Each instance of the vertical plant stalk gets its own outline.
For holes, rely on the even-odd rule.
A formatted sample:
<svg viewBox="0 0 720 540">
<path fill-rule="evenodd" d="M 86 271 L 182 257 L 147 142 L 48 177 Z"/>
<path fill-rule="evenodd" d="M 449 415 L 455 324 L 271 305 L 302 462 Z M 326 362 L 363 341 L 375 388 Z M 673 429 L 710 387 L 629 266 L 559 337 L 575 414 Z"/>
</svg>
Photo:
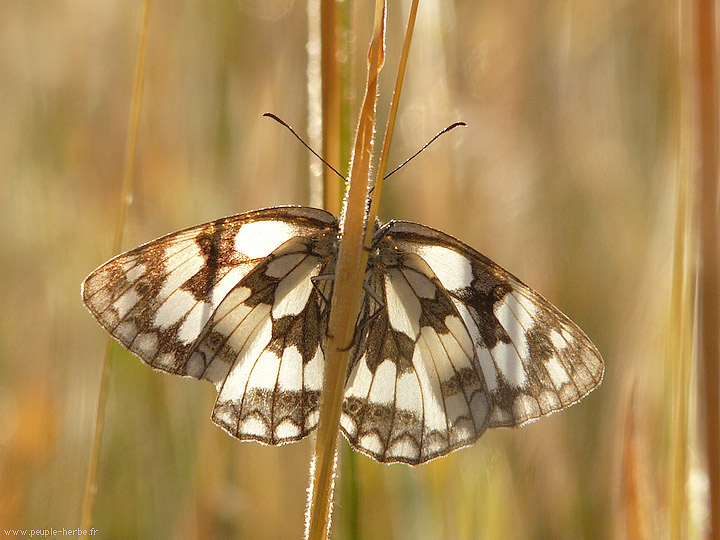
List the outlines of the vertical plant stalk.
<svg viewBox="0 0 720 540">
<path fill-rule="evenodd" d="M 690 248 L 688 244 L 688 172 L 687 153 L 681 149 L 680 163 L 678 167 L 673 259 L 671 305 L 668 353 L 670 379 L 672 387 L 670 446 L 672 475 L 670 479 L 670 537 L 680 540 L 688 536 L 688 501 L 686 491 L 688 479 L 688 452 L 690 445 L 689 419 L 690 371 L 692 360 L 692 295 L 692 283 L 687 253 Z"/>
<path fill-rule="evenodd" d="M 121 249 L 129 204 L 131 199 L 133 174 L 135 164 L 144 81 L 147 42 L 151 4 L 151 0 L 144 0 L 138 47 L 132 99 L 124 159 L 120 206 L 113 242 L 112 253 L 118 253 Z M 93 437 L 81 514 L 79 538 L 87 538 L 87 533 L 91 526 L 95 499 L 102 442 L 111 368 L 113 337 L 107 336 L 99 392 L 97 402 Z"/>
<path fill-rule="evenodd" d="M 365 205 L 369 191 L 372 150 L 375 126 L 378 76 L 384 62 L 385 46 L 385 22 L 386 8 L 384 0 L 377 0 L 376 5 L 373 37 L 368 55 L 368 75 L 365 95 L 360 113 L 350 170 L 350 180 L 341 222 L 341 236 L 329 324 L 323 387 L 320 402 L 320 413 L 309 494 L 311 498 L 307 516 L 306 538 L 310 540 L 323 540 L 328 538 L 330 530 L 337 448 L 338 431 L 349 353 L 349 345 L 352 339 L 361 297 L 362 283 L 369 253 L 363 247 L 366 219 Z"/>
<path fill-rule="evenodd" d="M 718 154 L 720 145 L 718 107 L 717 33 L 715 0 L 696 0 L 694 14 L 698 78 L 698 104 L 696 112 L 699 124 L 698 138 L 699 156 L 698 186 L 696 203 L 700 237 L 699 242 L 698 293 L 699 304 L 698 319 L 699 355 L 702 377 L 702 398 L 704 402 L 700 409 L 704 414 L 704 437 L 706 466 L 708 471 L 710 506 L 708 538 L 712 540 L 720 540 L 720 341 L 718 334 L 720 327 L 720 270 L 718 258 L 720 245 L 718 211 Z"/>
<path fill-rule="evenodd" d="M 385 4 L 379 0 L 376 4 L 375 32 L 368 56 L 368 78 L 365 97 L 360 116 L 351 166 L 349 187 L 342 222 L 342 240 L 339 252 L 329 326 L 327 355 L 316 451 L 313 462 L 306 536 L 311 540 L 328 538 L 330 529 L 334 479 L 337 457 L 338 430 L 349 354 L 348 345 L 352 340 L 361 294 L 362 283 L 372 235 L 372 224 L 377 216 L 378 204 L 398 107 L 419 0 L 413 0 L 387 125 L 370 211 L 366 217 L 365 206 L 370 186 L 370 169 L 372 158 L 372 146 L 375 129 L 375 113 L 379 72 L 384 62 Z"/>
<path fill-rule="evenodd" d="M 394 131 L 399 104 L 409 53 L 418 8 L 419 0 L 413 0 L 411 7 L 398 69 L 398 73 L 391 103 L 388 120 L 383 142 L 383 146 L 378 168 L 374 190 L 368 217 L 368 223 L 374 223 L 378 213 L 380 197 L 382 190 L 389 153 L 390 145 Z M 372 227 L 368 227 L 365 237 L 365 246 L 366 250 L 370 248 L 372 237 Z"/>
<path fill-rule="evenodd" d="M 349 113 L 351 100 L 345 97 L 350 95 L 349 54 L 350 17 L 351 1 L 320 0 L 321 45 L 322 133 L 322 150 L 324 158 L 334 165 L 345 177 L 349 174 L 347 157 L 350 153 L 352 130 Z M 342 500 L 343 518 L 343 526 L 342 537 L 351 540 L 359 540 L 359 499 L 355 460 L 351 451 L 341 452 L 339 447 L 337 457 L 337 461 L 342 463 L 342 475 L 338 470 L 337 475 L 342 477 L 341 490 L 337 495 Z M 323 208 L 336 215 L 340 215 L 342 207 L 342 198 L 345 187 L 344 181 L 336 177 L 328 168 L 323 168 Z"/>
<path fill-rule="evenodd" d="M 330 163 L 337 168 L 341 160 L 340 150 L 341 136 L 341 66 L 339 56 L 339 34 L 341 30 L 339 23 L 338 5 L 336 0 L 321 0 L 320 11 L 321 37 L 321 82 L 322 104 L 322 150 L 321 155 Z M 340 215 L 341 201 L 341 184 L 333 173 L 326 166 L 323 170 L 323 208 L 336 215 Z"/>
<path fill-rule="evenodd" d="M 693 230 L 690 185 L 692 126 L 689 87 L 685 81 L 690 80 L 691 52 L 688 47 L 689 25 L 687 6 L 681 3 L 678 12 L 678 41 L 676 53 L 679 76 L 675 90 L 677 149 L 676 169 L 675 222 L 673 245 L 673 262 L 669 333 L 667 347 L 668 371 L 672 397 L 670 415 L 670 460 L 671 474 L 668 485 L 670 506 L 668 530 L 672 539 L 684 540 L 688 538 L 688 500 L 687 493 L 690 440 L 689 412 L 690 388 L 693 354 L 693 271 L 689 254 L 695 251 L 691 242 Z"/>
<path fill-rule="evenodd" d="M 642 460 L 639 454 L 637 428 L 634 414 L 636 407 L 637 384 L 635 383 L 630 391 L 630 396 L 626 405 L 622 442 L 622 495 L 625 517 L 625 527 L 624 531 L 626 540 L 643 540 L 648 538 L 648 530 L 646 514 L 648 506 L 643 487 L 643 475 L 640 467 Z"/>
<path fill-rule="evenodd" d="M 321 0 L 308 0 L 306 4 L 307 26 L 307 38 L 305 50 L 306 56 L 306 80 L 307 102 L 306 132 L 308 145 L 313 148 L 321 148 L 323 139 L 323 123 L 322 76 L 320 6 Z M 324 188 L 324 170 L 312 160 L 308 164 L 307 176 L 308 194 L 307 203 L 313 207 L 322 207 Z"/>
<path fill-rule="evenodd" d="M 309 120 L 308 132 L 314 140 L 312 146 L 321 147 L 321 155 L 347 178 L 348 172 L 348 156 L 350 152 L 352 129 L 348 113 L 350 100 L 345 97 L 349 95 L 348 58 L 349 41 L 342 38 L 349 35 L 349 17 L 350 1 L 341 3 L 337 0 L 309 0 L 308 5 L 309 24 L 308 39 L 308 82 Z M 341 535 L 349 540 L 359 540 L 358 493 L 355 462 L 352 455 L 344 452 L 342 458 L 338 454 L 338 460 L 343 466 L 342 473 L 336 473 L 343 479 L 338 496 L 342 502 L 344 530 Z M 337 216 L 341 212 L 344 181 L 337 178 L 329 168 L 323 166 L 320 184 L 321 189 L 316 192 L 317 175 L 310 175 L 310 206 L 319 206 Z"/>
</svg>

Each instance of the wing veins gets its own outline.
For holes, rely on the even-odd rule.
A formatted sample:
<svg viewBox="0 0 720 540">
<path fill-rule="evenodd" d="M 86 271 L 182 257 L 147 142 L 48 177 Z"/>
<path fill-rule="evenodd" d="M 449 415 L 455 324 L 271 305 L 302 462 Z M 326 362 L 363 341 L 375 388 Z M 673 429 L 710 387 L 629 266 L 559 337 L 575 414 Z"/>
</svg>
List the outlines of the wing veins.
<svg viewBox="0 0 720 540">
<path fill-rule="evenodd" d="M 581 338 L 587 348 L 595 353 L 594 356 L 599 356 L 594 346 L 580 328 L 554 306 L 529 287 L 520 287 L 517 283 L 513 282 L 513 292 L 521 295 L 532 303 L 541 307 L 546 312 L 552 315 L 562 329 L 570 328 L 578 330 Z M 556 354 L 556 358 L 562 363 L 562 365 L 576 389 L 579 397 L 567 405 L 575 403 L 588 393 L 585 388 L 581 389 L 571 375 L 571 367 L 564 360 L 560 354 Z M 574 355 L 577 360 L 586 370 L 596 386 L 602 378 L 602 373 L 599 378 L 595 377 L 588 363 L 583 355 Z M 572 344 L 559 332 L 560 336 L 570 348 L 574 349 L 576 346 Z M 554 352 L 559 353 L 557 349 L 553 344 Z M 575 332 L 570 332 L 571 336 Z"/>
<path fill-rule="evenodd" d="M 245 401 L 248 391 L 248 387 L 254 371 L 258 364 L 260 358 L 267 349 L 269 345 L 266 345 L 253 361 L 252 359 L 253 364 L 249 371 L 243 388 L 242 397 L 240 401 L 238 410 L 243 411 Z M 238 352 L 242 351 L 249 340 L 252 339 L 260 326 L 264 322 L 263 318 L 260 318 L 257 323 L 249 333 L 245 342 Z M 239 413 L 238 416 L 236 430 L 239 434 L 241 420 L 250 416 L 247 413 L 243 419 Z M 237 362 L 238 354 L 236 354 L 233 364 L 230 368 L 229 372 L 234 368 Z M 240 325 L 238 325 L 233 331 L 228 338 L 237 331 Z M 223 388 L 227 379 L 227 377 L 223 384 Z M 219 394 L 222 394 L 222 390 Z"/>
<path fill-rule="evenodd" d="M 469 331 L 446 290 L 432 270 L 422 258 L 418 257 L 433 275 L 437 283 L 421 272 L 412 267 L 404 267 L 403 269 L 413 272 L 425 279 L 430 281 L 435 289 L 437 298 L 438 294 L 444 300 L 445 306 L 452 309 L 451 315 L 458 319 L 470 338 Z M 472 414 L 471 403 L 466 393 L 461 377 L 443 340 L 439 338 L 439 333 L 432 327 L 433 331 L 437 335 L 438 339 L 452 368 L 461 390 L 473 428 L 477 431 L 475 420 Z M 450 442 L 451 438 L 447 412 L 446 397 L 442 387 L 442 383 L 433 357 L 433 364 L 436 370 L 443 400 L 443 407 L 445 411 L 446 421 L 448 425 L 448 447 L 452 446 Z M 421 298 L 405 274 L 405 272 L 401 270 L 400 274 L 417 297 Z M 430 321 L 432 316 L 435 322 L 445 324 L 433 312 L 424 314 Z M 469 363 L 479 380 L 483 380 L 478 373 L 473 358 L 469 358 Z M 451 335 L 457 344 L 459 349 L 465 352 L 463 348 L 452 331 L 448 330 L 448 334 Z M 419 337 L 424 340 L 429 351 L 431 350 L 421 331 Z"/>
<path fill-rule="evenodd" d="M 439 375 L 437 365 L 433 358 L 433 354 L 430 347 L 429 348 L 427 340 L 421 333 L 420 337 L 423 341 L 432 361 L 432 366 L 434 370 L 441 396 L 442 400 L 446 427 L 447 437 L 447 441 L 449 447 L 450 444 L 450 428 L 447 411 L 447 407 L 446 398 L 441 379 Z"/>
<path fill-rule="evenodd" d="M 555 394 L 559 399 L 561 406 L 564 406 L 560 391 L 550 374 L 546 362 L 539 361 L 535 361 L 535 365 L 540 365 Z M 576 389 L 577 395 L 581 395 L 582 391 L 578 386 L 574 379 L 570 376 L 570 372 L 554 344 L 551 344 L 554 353 L 554 357 L 560 362 L 563 368 L 568 375 L 568 379 Z M 530 319 L 537 325 L 539 320 L 521 303 L 517 302 L 518 306 L 525 311 Z M 518 323 L 523 329 L 526 335 L 528 330 L 524 327 L 518 316 L 510 305 L 506 304 L 515 317 Z M 538 397 L 533 395 L 538 405 L 540 411 L 542 411 Z M 535 299 L 530 298 L 526 295 L 521 295 L 536 304 Z M 528 357 L 530 362 L 534 361 L 528 349 Z M 561 338 L 569 345 L 566 339 L 560 334 Z M 512 295 L 518 290 L 515 288 Z"/>
</svg>

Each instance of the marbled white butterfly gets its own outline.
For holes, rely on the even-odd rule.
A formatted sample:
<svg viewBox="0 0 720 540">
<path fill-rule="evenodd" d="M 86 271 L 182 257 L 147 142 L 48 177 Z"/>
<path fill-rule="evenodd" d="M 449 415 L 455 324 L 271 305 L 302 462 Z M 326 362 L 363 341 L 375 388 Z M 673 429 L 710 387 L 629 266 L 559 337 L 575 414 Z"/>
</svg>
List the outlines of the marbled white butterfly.
<svg viewBox="0 0 720 540">
<path fill-rule="evenodd" d="M 474 442 L 487 428 L 521 425 L 575 403 L 599 385 L 605 371 L 601 356 L 584 332 L 548 301 L 498 265 L 451 236 L 417 223 L 393 221 L 375 228 L 347 377 L 340 429 L 354 448 L 382 462 L 422 463 Z M 94 271 L 83 283 L 82 294 L 86 306 L 109 333 L 154 369 L 213 382 L 219 393 L 211 418 L 235 438 L 277 445 L 301 439 L 316 427 L 334 270 L 339 242 L 339 220 L 327 211 L 305 207 L 275 207 L 235 215 L 164 236 L 118 256 Z"/>
</svg>

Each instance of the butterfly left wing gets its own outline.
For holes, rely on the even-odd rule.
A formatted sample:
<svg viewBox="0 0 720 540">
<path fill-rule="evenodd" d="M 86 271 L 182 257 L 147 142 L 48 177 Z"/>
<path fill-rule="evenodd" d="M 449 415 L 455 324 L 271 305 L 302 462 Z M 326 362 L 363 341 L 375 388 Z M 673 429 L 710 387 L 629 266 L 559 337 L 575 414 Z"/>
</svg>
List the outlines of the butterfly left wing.
<svg viewBox="0 0 720 540">
<path fill-rule="evenodd" d="M 337 239 L 337 218 L 322 210 L 303 207 L 279 207 L 260 210 L 221 219 L 171 234 L 119 255 L 93 272 L 82 285 L 83 301 L 104 328 L 151 367 L 179 375 L 209 380 L 217 385 L 219 392 L 212 419 L 236 438 L 279 444 L 300 439 L 317 425 L 317 402 L 322 383 L 324 332 L 328 305 L 320 294 L 330 297 L 332 282 L 325 280 L 314 286 L 310 277 L 332 270 Z"/>
</svg>

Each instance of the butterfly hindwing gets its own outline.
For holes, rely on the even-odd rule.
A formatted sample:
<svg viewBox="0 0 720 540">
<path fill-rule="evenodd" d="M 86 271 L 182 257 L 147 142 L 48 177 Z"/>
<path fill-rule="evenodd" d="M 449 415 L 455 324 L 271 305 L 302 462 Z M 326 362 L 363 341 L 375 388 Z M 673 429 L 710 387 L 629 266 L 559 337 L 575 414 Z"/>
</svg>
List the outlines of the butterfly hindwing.
<svg viewBox="0 0 720 540">
<path fill-rule="evenodd" d="M 199 372 L 213 370 L 217 373 L 219 394 L 213 412 L 213 420 L 238 439 L 251 439 L 270 444 L 280 444 L 302 438 L 314 428 L 317 422 L 317 406 L 322 384 L 324 355 L 323 351 L 329 306 L 324 298 L 332 285 L 328 280 L 313 285 L 311 278 L 332 270 L 336 239 L 334 230 L 330 229 L 324 234 L 291 239 L 271 254 L 236 285 L 215 310 L 189 356 L 188 364 Z"/>
<path fill-rule="evenodd" d="M 451 236 L 422 225 L 406 222 L 390 222 L 384 235 L 393 242 L 399 250 L 416 253 L 427 263 L 447 291 L 473 340 L 475 351 L 492 403 L 492 410 L 488 427 L 518 426 L 573 404 L 595 388 L 602 380 L 604 366 L 600 354 L 581 329 L 539 294 L 495 263 Z"/>
<path fill-rule="evenodd" d="M 472 340 L 451 299 L 426 263 L 414 253 L 396 251 L 389 241 L 382 240 L 368 272 L 367 284 L 384 303 L 381 307 L 375 306 L 376 301 L 366 294 L 360 329 L 363 338 L 356 348 L 348 380 L 341 422 L 342 431 L 355 448 L 383 462 L 422 463 L 474 442 L 484 431 L 488 422 L 490 401 L 480 369 L 475 358 Z"/>
</svg>

